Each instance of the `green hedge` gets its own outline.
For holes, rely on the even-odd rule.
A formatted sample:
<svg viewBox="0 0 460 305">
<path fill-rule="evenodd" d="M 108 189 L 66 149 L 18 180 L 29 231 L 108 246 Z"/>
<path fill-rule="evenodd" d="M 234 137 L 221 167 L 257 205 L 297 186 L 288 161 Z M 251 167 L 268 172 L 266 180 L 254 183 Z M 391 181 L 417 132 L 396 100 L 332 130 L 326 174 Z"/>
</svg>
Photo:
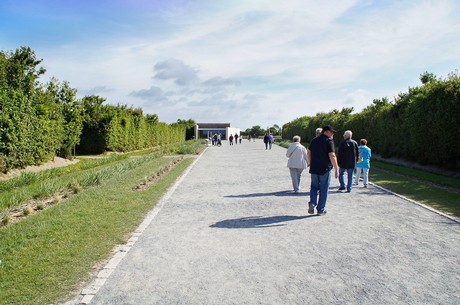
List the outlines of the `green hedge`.
<svg viewBox="0 0 460 305">
<path fill-rule="evenodd" d="M 43 61 L 37 59 L 35 53 L 28 47 L 22 47 L 14 51 L 0 51 L 0 172 L 6 172 L 14 168 L 22 168 L 26 166 L 40 164 L 57 156 L 68 158 L 73 156 L 77 150 L 79 154 L 96 153 L 107 151 L 129 151 L 147 148 L 159 145 L 185 142 L 186 130 L 193 121 L 182 121 L 172 124 L 160 123 L 156 115 L 144 115 L 141 109 L 130 108 L 125 105 L 103 105 L 106 99 L 96 96 L 87 96 L 80 100 L 76 98 L 77 92 L 68 82 L 59 82 L 53 78 L 46 84 L 41 84 L 37 79 L 46 72 L 39 64 Z"/>
<path fill-rule="evenodd" d="M 386 98 L 376 99 L 359 113 L 352 114 L 352 108 L 346 108 L 325 113 L 319 113 L 313 117 L 305 116 L 283 125 L 283 138 L 290 140 L 296 133 L 309 142 L 314 135 L 314 130 L 318 127 L 329 124 L 342 133 L 348 129 L 352 130 L 354 139 L 366 138 L 373 151 L 380 154 L 384 157 L 397 157 L 427 165 L 433 165 L 442 167 L 452 170 L 460 170 L 460 160 L 454 156 L 460 151 L 460 143 L 457 139 L 460 132 L 460 76 L 451 73 L 446 79 L 438 79 L 430 73 L 425 73 L 420 76 L 423 85 L 413 88 L 409 88 L 407 92 L 401 93 L 391 102 Z M 334 138 L 337 145 L 342 139 L 341 134 Z"/>
</svg>

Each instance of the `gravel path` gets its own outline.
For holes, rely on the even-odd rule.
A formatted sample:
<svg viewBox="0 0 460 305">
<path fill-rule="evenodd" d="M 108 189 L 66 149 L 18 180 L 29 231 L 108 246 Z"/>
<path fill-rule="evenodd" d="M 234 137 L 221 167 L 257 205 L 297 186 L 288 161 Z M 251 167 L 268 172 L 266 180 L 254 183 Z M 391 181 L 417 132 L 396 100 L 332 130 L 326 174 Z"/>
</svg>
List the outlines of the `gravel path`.
<svg viewBox="0 0 460 305">
<path fill-rule="evenodd" d="M 261 140 L 230 146 L 225 141 L 223 147 L 209 147 L 187 174 L 154 210 L 132 247 L 113 269 L 107 279 L 98 279 L 102 286 L 92 299 L 91 304 L 344 304 L 460 304 L 460 225 L 455 221 L 371 185 L 368 189 L 357 187 L 350 193 L 337 193 L 337 180 L 333 179 L 327 207 L 328 214 L 322 217 L 307 215 L 309 176 L 307 172 L 302 175 L 301 194 L 290 193 L 291 185 L 284 148 L 274 145 L 272 150 L 266 150 Z"/>
</svg>

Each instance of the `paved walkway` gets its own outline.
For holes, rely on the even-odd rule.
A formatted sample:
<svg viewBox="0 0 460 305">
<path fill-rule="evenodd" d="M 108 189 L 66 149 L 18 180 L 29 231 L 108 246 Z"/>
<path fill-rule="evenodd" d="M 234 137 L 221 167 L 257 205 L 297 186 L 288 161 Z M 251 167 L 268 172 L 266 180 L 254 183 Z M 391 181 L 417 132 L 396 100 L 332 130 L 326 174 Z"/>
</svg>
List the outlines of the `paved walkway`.
<svg viewBox="0 0 460 305">
<path fill-rule="evenodd" d="M 87 295 L 92 304 L 345 304 L 460 304 L 460 225 L 455 221 L 371 185 L 368 189 L 357 187 L 350 193 L 337 193 L 337 180 L 333 179 L 327 206 L 328 214 L 322 217 L 307 215 L 309 175 L 304 171 L 301 195 L 290 193 L 291 185 L 284 148 L 275 145 L 272 150 L 266 150 L 260 140 L 254 143 L 246 141 L 230 147 L 226 141 L 222 147 L 209 147 L 180 182 L 154 210 L 131 241 L 132 248 L 121 248 L 110 263 L 116 263 L 98 281 L 102 286 L 94 297 Z"/>
</svg>

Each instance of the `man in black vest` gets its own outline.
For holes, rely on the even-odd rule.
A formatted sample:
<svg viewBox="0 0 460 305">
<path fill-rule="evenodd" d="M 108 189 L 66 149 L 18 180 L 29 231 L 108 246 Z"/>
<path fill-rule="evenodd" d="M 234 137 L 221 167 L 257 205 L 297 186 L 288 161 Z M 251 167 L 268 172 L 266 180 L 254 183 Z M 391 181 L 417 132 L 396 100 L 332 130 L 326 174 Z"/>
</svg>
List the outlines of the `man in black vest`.
<svg viewBox="0 0 460 305">
<path fill-rule="evenodd" d="M 311 179 L 310 198 L 308 213 L 313 215 L 316 206 L 318 216 L 326 215 L 326 204 L 330 182 L 330 172 L 333 167 L 334 169 L 335 178 L 337 178 L 339 174 L 339 169 L 335 152 L 335 148 L 333 140 L 333 136 L 336 131 L 330 126 L 328 125 L 323 127 L 321 135 L 313 139 L 310 144 L 307 151 L 307 157 L 310 168 Z"/>
<path fill-rule="evenodd" d="M 355 168 L 358 156 L 358 145 L 356 141 L 352 140 L 352 131 L 348 130 L 343 134 L 344 140 L 339 144 L 338 157 L 338 164 L 340 168 L 339 177 L 339 182 L 340 184 L 339 191 L 342 191 L 346 189 L 347 192 L 351 192 L 352 188 L 353 177 L 353 173 Z M 347 185 L 345 189 L 344 175 L 345 170 L 347 173 Z"/>
</svg>

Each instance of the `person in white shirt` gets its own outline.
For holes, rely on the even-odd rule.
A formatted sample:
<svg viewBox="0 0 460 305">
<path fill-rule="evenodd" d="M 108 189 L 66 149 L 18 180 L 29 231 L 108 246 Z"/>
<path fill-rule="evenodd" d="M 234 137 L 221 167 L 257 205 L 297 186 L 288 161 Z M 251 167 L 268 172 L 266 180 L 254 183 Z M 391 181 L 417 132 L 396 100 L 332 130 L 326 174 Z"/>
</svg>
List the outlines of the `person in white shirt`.
<svg viewBox="0 0 460 305">
<path fill-rule="evenodd" d="M 295 193 L 299 193 L 300 189 L 300 180 L 302 171 L 307 168 L 307 151 L 305 147 L 300 143 L 301 138 L 298 136 L 293 136 L 293 142 L 287 150 L 286 155 L 289 158 L 287 164 L 288 169 L 289 167 L 293 188 Z"/>
</svg>

